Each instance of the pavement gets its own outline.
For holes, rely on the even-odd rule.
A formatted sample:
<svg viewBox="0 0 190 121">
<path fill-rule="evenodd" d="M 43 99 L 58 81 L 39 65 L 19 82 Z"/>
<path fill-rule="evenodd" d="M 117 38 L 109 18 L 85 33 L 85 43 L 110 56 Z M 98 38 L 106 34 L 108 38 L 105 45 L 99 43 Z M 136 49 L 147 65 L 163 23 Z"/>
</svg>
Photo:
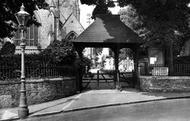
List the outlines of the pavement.
<svg viewBox="0 0 190 121">
<path fill-rule="evenodd" d="M 108 89 L 106 90 L 93 90 L 85 91 L 79 94 L 72 96 L 44 103 L 29 106 L 29 116 L 27 117 L 37 117 L 47 115 L 55 114 L 63 112 L 68 112 L 84 110 L 96 108 L 101 108 L 109 106 L 127 105 L 139 103 L 144 103 L 152 101 L 156 101 L 173 99 L 186 98 L 190 98 L 190 92 L 183 93 L 181 92 L 177 93 L 171 92 L 170 93 L 166 92 L 159 92 L 155 93 L 149 92 L 141 92 L 137 90 L 133 89 L 125 89 L 121 91 L 112 89 Z M 7 109 L 0 109 L 0 120 L 3 121 L 19 120 L 17 113 L 18 108 L 9 108 Z"/>
</svg>

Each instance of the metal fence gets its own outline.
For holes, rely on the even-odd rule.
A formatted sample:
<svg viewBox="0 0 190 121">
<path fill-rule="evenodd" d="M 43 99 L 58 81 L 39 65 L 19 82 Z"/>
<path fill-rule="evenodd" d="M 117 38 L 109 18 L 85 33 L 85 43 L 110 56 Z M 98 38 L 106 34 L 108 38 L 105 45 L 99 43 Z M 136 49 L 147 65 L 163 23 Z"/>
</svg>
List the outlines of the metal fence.
<svg viewBox="0 0 190 121">
<path fill-rule="evenodd" d="M 38 78 L 55 77 L 69 76 L 73 76 L 76 74 L 76 70 L 74 67 L 70 66 L 57 66 L 57 65 L 41 63 L 41 64 L 34 66 L 27 66 L 26 64 L 25 71 L 26 78 Z M 11 65 L 1 64 L 0 67 L 0 80 L 6 80 L 19 79 L 20 77 L 20 65 Z M 148 69 L 144 69 L 147 67 L 140 67 L 140 75 L 157 75 L 155 76 L 167 75 L 169 70 L 167 70 L 167 67 L 159 66 L 158 65 L 154 66 L 148 67 Z M 185 64 L 174 64 L 174 71 L 172 75 L 175 76 L 190 76 L 190 64 Z"/>
<path fill-rule="evenodd" d="M 190 64 L 174 64 L 174 71 L 173 75 L 180 76 L 190 76 Z"/>
<path fill-rule="evenodd" d="M 146 66 L 141 66 L 139 67 L 140 75 L 144 75 L 148 76 L 148 75 L 152 76 L 150 75 L 159 76 L 164 76 L 162 75 L 166 76 L 169 75 L 169 72 L 170 71 L 168 67 L 167 66 L 159 65 L 152 65 L 145 67 Z M 173 67 L 175 67 L 172 69 L 174 69 L 172 74 L 170 74 L 170 76 L 190 76 L 190 63 L 175 63 Z"/>
<path fill-rule="evenodd" d="M 51 64 L 42 64 L 44 63 L 34 66 L 27 66 L 26 64 L 25 70 L 25 74 L 26 78 L 37 78 L 54 77 L 71 76 L 75 74 L 75 68 L 71 66 L 59 66 Z M 1 65 L 0 65 L 0 80 L 6 80 L 19 79 L 20 77 L 20 67 L 18 66 Z"/>
</svg>

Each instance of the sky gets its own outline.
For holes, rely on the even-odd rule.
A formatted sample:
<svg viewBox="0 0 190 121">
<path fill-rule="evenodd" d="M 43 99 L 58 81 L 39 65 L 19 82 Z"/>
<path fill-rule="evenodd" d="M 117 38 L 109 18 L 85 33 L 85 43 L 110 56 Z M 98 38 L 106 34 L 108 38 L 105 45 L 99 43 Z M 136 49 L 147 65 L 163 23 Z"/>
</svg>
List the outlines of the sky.
<svg viewBox="0 0 190 121">
<path fill-rule="evenodd" d="M 87 14 L 90 14 L 91 15 L 93 10 L 95 6 L 90 6 L 86 5 L 82 4 L 84 5 L 79 4 L 80 8 L 80 21 L 84 28 L 87 28 L 90 24 L 91 23 L 94 21 L 91 19 L 90 18 L 90 23 L 86 22 L 89 21 Z M 120 8 L 121 7 L 116 6 L 116 7 L 110 9 L 112 13 L 113 14 L 117 14 Z"/>
<path fill-rule="evenodd" d="M 89 25 L 89 23 L 87 23 L 89 17 L 86 15 L 89 14 L 91 15 L 94 8 L 94 6 L 90 6 L 82 4 L 84 5 L 81 5 L 80 3 L 80 21 L 84 28 L 87 28 Z M 90 19 L 91 22 L 94 20 Z"/>
</svg>

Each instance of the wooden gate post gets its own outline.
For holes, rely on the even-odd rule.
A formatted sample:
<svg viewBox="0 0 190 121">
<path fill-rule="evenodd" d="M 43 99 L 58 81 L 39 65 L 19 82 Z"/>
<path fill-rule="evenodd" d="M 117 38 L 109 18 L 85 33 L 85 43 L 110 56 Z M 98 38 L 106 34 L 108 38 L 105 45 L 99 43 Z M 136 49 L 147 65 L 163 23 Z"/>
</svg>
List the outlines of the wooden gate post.
<svg viewBox="0 0 190 121">
<path fill-rule="evenodd" d="M 99 69 L 97 72 L 97 86 L 99 90 Z"/>
<path fill-rule="evenodd" d="M 116 89 L 119 89 L 119 91 L 121 87 L 120 83 L 119 74 L 119 49 L 114 49 L 114 57 L 115 71 L 115 77 L 114 82 L 115 80 L 115 85 Z"/>
<path fill-rule="evenodd" d="M 76 81 L 77 79 L 76 84 L 77 89 L 76 89 L 78 94 L 79 93 L 82 91 L 82 75 L 83 77 L 82 72 L 83 74 L 82 70 L 83 71 L 81 63 L 80 62 L 78 66 L 77 64 L 78 68 L 77 67 L 78 72 L 76 76 L 77 77 Z M 81 59 L 82 61 L 83 56 L 82 52 L 84 48 L 82 47 L 77 47 L 79 48 L 75 48 L 78 53 L 80 61 Z"/>
<path fill-rule="evenodd" d="M 133 49 L 134 53 L 134 66 L 133 79 L 133 87 L 140 88 L 139 75 L 138 68 L 138 64 L 139 54 L 138 56 L 139 52 L 138 47 L 136 47 L 134 51 Z"/>
</svg>

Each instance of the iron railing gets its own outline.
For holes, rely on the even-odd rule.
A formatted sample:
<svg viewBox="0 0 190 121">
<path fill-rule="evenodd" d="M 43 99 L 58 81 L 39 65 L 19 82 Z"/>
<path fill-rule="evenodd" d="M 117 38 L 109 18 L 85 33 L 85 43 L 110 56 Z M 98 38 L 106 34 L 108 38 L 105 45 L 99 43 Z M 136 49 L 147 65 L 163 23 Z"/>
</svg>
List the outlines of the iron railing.
<svg viewBox="0 0 190 121">
<path fill-rule="evenodd" d="M 190 64 L 184 64 L 178 63 L 180 64 L 174 64 L 174 71 L 173 75 L 180 76 L 190 76 Z"/>
<path fill-rule="evenodd" d="M 139 68 L 140 75 L 150 76 L 154 75 L 155 76 L 160 76 L 164 75 L 167 76 L 165 75 L 174 76 L 190 76 L 190 63 L 176 63 L 172 66 L 174 67 L 173 73 L 170 73 L 169 75 L 169 71 L 170 71 L 168 67 L 167 66 L 159 65 L 151 65 L 147 67 L 141 66 Z"/>
<path fill-rule="evenodd" d="M 72 66 L 59 66 L 51 64 L 40 64 L 36 66 L 27 66 L 26 64 L 25 71 L 26 78 L 41 78 L 54 77 L 71 76 L 75 75 L 75 71 L 76 71 L 74 67 Z M 6 80 L 19 79 L 20 77 L 20 67 L 18 66 L 1 65 L 0 65 L 0 80 L 2 81 Z"/>
</svg>

